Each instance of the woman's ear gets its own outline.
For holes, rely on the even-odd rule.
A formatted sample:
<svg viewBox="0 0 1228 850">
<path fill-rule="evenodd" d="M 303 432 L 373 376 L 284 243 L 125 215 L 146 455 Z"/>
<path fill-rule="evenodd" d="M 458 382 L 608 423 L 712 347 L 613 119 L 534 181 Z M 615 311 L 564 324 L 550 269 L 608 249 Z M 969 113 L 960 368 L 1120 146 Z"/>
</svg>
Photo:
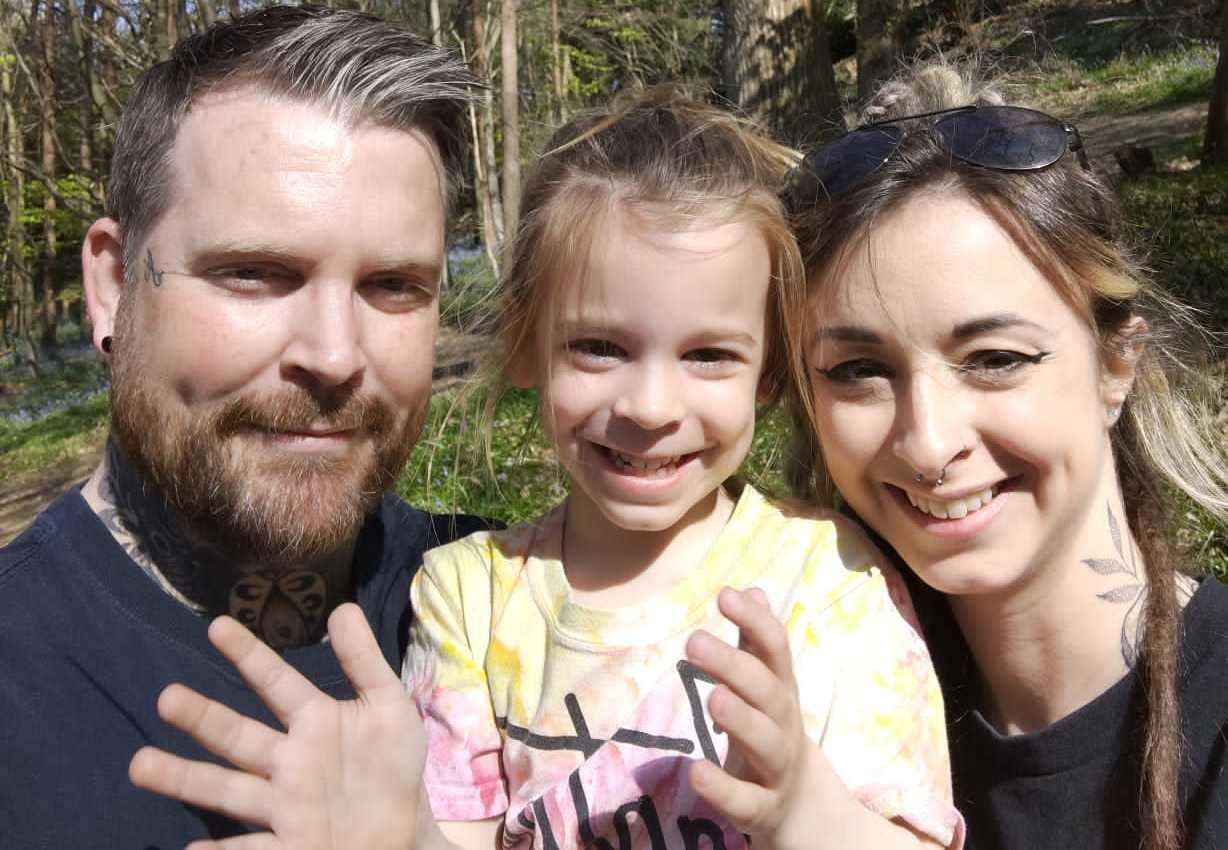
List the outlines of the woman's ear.
<svg viewBox="0 0 1228 850">
<path fill-rule="evenodd" d="M 1117 420 L 1134 383 L 1138 363 L 1145 350 L 1148 325 L 1141 316 L 1133 316 L 1119 327 L 1110 340 L 1103 357 L 1101 387 L 1101 395 L 1105 410 L 1106 424 L 1111 427 Z"/>
<path fill-rule="evenodd" d="M 109 340 L 113 334 L 120 301 L 123 296 L 124 273 L 122 239 L 118 223 L 110 218 L 101 218 L 92 224 L 83 240 L 81 256 L 84 295 L 92 329 L 92 340 L 96 349 L 105 354 L 104 340 Z"/>
</svg>

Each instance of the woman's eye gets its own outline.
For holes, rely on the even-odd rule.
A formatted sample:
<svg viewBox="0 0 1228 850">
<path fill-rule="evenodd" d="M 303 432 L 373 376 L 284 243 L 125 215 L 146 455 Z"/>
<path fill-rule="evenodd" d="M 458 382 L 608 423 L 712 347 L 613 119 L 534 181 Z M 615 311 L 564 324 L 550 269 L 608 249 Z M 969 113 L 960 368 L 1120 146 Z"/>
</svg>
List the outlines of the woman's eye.
<svg viewBox="0 0 1228 850">
<path fill-rule="evenodd" d="M 1026 365 L 1034 365 L 1044 360 L 1045 354 L 1031 355 L 1009 350 L 984 350 L 976 352 L 960 367 L 962 371 L 993 379 L 1005 377 Z"/>
<path fill-rule="evenodd" d="M 584 358 L 599 359 L 615 359 L 625 355 L 624 350 L 619 346 L 607 340 L 599 339 L 579 339 L 567 342 L 567 350 L 573 355 Z"/>
<path fill-rule="evenodd" d="M 836 384 L 853 385 L 876 378 L 889 378 L 890 374 L 886 367 L 879 362 L 867 359 L 855 359 L 842 362 L 832 367 L 824 369 L 820 368 L 815 370 L 828 380 Z"/>
</svg>

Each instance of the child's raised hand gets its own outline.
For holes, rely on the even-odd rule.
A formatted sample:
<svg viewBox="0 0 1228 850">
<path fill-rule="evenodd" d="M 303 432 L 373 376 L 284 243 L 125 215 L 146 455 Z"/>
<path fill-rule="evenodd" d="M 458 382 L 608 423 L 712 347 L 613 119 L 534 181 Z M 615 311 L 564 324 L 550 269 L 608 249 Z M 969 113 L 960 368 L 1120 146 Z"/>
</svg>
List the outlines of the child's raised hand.
<svg viewBox="0 0 1228 850">
<path fill-rule="evenodd" d="M 191 735 L 204 747 L 234 765 L 234 769 L 186 759 L 152 747 L 141 748 L 132 759 L 128 773 L 136 785 L 270 830 L 266 833 L 192 844 L 193 850 L 261 850 L 277 848 L 424 848 L 435 845 L 439 836 L 420 786 L 427 743 L 415 705 L 384 659 L 359 607 L 343 604 L 329 617 L 329 635 L 340 663 L 358 695 L 356 700 L 338 701 L 320 691 L 242 625 L 225 616 L 210 624 L 209 637 L 288 730 L 282 733 L 180 685 L 169 685 L 158 698 L 158 712 L 165 721 Z"/>
<path fill-rule="evenodd" d="M 697 793 L 741 831 L 753 837 L 754 848 L 813 848 L 823 845 L 819 837 L 832 828 L 828 801 L 838 807 L 853 800 L 819 749 L 806 735 L 786 632 L 769 607 L 765 593 L 758 589 L 739 591 L 725 587 L 718 599 L 719 610 L 741 630 L 738 649 L 701 630 L 691 636 L 686 647 L 689 660 L 719 682 L 707 701 L 712 721 L 728 734 L 731 745 L 724 769 L 703 759 L 692 763 L 691 782 Z"/>
</svg>

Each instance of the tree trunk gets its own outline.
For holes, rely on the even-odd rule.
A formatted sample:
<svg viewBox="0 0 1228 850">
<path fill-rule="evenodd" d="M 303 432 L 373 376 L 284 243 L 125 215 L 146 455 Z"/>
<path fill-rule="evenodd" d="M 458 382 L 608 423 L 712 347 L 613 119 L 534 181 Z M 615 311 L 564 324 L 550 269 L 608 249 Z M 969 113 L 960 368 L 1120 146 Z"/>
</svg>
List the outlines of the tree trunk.
<svg viewBox="0 0 1228 850">
<path fill-rule="evenodd" d="M 241 14 L 241 7 L 240 0 L 227 0 L 227 7 L 229 16 L 232 20 Z"/>
<path fill-rule="evenodd" d="M 197 0 L 196 6 L 199 16 L 200 23 L 202 30 L 207 29 L 213 26 L 216 20 L 216 13 L 213 4 L 214 0 Z"/>
<path fill-rule="evenodd" d="M 36 303 L 33 280 L 26 262 L 28 243 L 26 231 L 23 223 L 25 183 L 24 175 L 15 165 L 25 160 L 25 145 L 19 118 L 19 85 L 12 63 L 0 62 L 0 101 L 3 105 L 4 169 L 0 171 L 0 185 L 3 189 L 6 214 L 3 251 L 0 255 L 4 261 L 3 269 L 10 298 L 6 330 L 17 340 L 24 341 L 28 347 L 29 365 L 37 374 L 36 348 L 33 338 Z M 16 18 L 11 7 L 0 6 L 0 50 L 16 50 Z"/>
<path fill-rule="evenodd" d="M 563 67 L 561 59 L 560 36 L 559 0 L 550 0 L 551 38 L 552 78 L 555 107 L 555 119 L 558 124 L 565 123 L 568 119 L 568 111 L 565 94 Z"/>
<path fill-rule="evenodd" d="M 858 0 L 856 15 L 857 68 L 858 95 L 863 101 L 871 96 L 879 84 L 894 73 L 902 48 L 900 41 L 902 26 L 902 18 L 907 8 L 907 0 Z"/>
<path fill-rule="evenodd" d="M 441 18 L 439 0 L 429 0 L 428 9 L 432 43 L 437 47 L 442 47 L 443 43 L 443 32 L 441 22 Z"/>
<path fill-rule="evenodd" d="M 55 110 L 56 94 L 55 63 L 56 20 L 54 3 L 50 0 L 44 0 L 40 32 L 41 61 L 39 70 L 40 132 L 40 165 L 42 173 L 49 185 L 55 185 L 57 176 L 56 138 L 57 122 Z M 56 348 L 56 327 L 59 316 L 59 297 L 62 286 L 56 267 L 58 245 L 56 221 L 57 203 L 55 195 L 47 190 L 44 194 L 42 227 L 43 247 L 40 274 L 41 306 L 40 313 L 39 344 L 42 354 L 52 355 Z"/>
<path fill-rule="evenodd" d="M 504 233 L 510 238 L 516 233 L 519 219 L 520 179 L 519 124 L 519 95 L 517 43 L 517 0 L 502 0 L 501 29 L 501 95 L 503 142 L 503 191 Z"/>
<path fill-rule="evenodd" d="M 488 253 L 493 258 L 497 256 L 503 241 L 503 211 L 497 183 L 497 163 L 495 150 L 493 100 L 488 91 L 482 93 L 479 103 L 478 118 L 476 122 L 474 155 L 477 162 L 475 186 L 477 205 L 481 215 L 482 237 Z M 473 0 L 472 15 L 472 31 L 474 47 L 472 68 L 479 81 L 489 87 L 491 82 L 489 57 L 491 49 L 488 39 L 488 19 L 483 0 Z"/>
<path fill-rule="evenodd" d="M 1208 114 L 1208 121 L 1204 143 L 1203 163 L 1221 163 L 1228 162 L 1228 0 L 1221 0 L 1219 27 L 1219 53 Z"/>
<path fill-rule="evenodd" d="M 826 4 L 818 0 L 724 0 L 723 11 L 725 31 L 722 52 L 723 92 L 732 102 L 787 141 L 800 144 L 843 131 L 844 125 L 834 77 L 828 35 L 823 13 Z"/>
</svg>

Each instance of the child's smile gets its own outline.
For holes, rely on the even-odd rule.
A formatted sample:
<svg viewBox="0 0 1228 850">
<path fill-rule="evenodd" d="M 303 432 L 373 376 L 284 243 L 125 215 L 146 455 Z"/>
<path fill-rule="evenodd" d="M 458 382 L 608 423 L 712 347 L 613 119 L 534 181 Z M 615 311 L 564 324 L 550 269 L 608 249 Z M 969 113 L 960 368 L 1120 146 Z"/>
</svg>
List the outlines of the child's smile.
<svg viewBox="0 0 1228 850">
<path fill-rule="evenodd" d="M 680 225 L 678 231 L 623 208 L 610 213 L 583 274 L 559 294 L 560 314 L 542 320 L 533 374 L 541 396 L 542 413 L 560 461 L 572 479 L 573 513 L 610 526 L 609 531 L 667 531 L 685 518 L 694 520 L 715 510 L 718 488 L 736 471 L 749 449 L 754 430 L 756 397 L 765 354 L 764 333 L 771 260 L 765 241 L 753 226 L 740 222 Z"/>
</svg>

